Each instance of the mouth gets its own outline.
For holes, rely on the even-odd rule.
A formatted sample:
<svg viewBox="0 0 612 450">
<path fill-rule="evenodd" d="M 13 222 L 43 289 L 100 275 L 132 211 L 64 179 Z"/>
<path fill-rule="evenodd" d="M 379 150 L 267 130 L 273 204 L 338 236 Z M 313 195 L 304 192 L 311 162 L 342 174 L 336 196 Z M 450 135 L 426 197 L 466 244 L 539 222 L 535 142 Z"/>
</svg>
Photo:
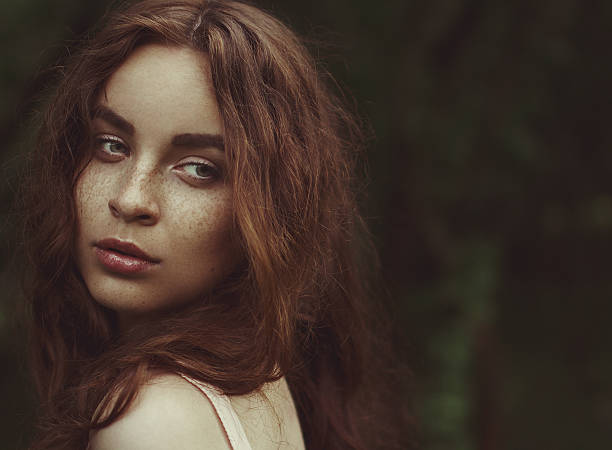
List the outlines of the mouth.
<svg viewBox="0 0 612 450">
<path fill-rule="evenodd" d="M 109 271 L 122 274 L 126 274 L 142 272 L 152 268 L 162 261 L 149 255 L 136 245 L 132 243 L 111 238 L 112 239 L 104 239 L 99 241 L 94 244 L 94 249 L 100 263 Z"/>
</svg>

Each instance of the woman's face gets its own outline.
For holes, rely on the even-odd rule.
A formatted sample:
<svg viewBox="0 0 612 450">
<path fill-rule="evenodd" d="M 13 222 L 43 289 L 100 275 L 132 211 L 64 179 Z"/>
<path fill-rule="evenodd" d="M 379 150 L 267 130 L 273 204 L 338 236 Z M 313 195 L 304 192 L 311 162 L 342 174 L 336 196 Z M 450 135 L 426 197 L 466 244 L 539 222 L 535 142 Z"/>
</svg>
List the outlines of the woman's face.
<svg viewBox="0 0 612 450">
<path fill-rule="evenodd" d="M 241 257 L 233 235 L 231 186 L 226 182 L 226 160 L 223 148 L 222 124 L 212 85 L 207 57 L 190 49 L 157 45 L 149 45 L 137 49 L 111 77 L 98 101 L 93 123 L 93 158 L 80 176 L 76 188 L 79 229 L 77 244 L 78 267 L 91 294 L 96 301 L 118 312 L 120 318 L 128 318 L 183 305 L 198 300 L 235 269 Z"/>
</svg>

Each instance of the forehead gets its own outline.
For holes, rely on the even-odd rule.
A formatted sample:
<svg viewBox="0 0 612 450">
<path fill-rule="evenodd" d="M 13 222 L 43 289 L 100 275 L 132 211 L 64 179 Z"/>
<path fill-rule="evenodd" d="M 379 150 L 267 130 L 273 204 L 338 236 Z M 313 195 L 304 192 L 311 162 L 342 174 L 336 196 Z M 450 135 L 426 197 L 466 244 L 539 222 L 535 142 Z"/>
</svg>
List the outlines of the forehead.
<svg viewBox="0 0 612 450">
<path fill-rule="evenodd" d="M 211 76 L 207 55 L 188 48 L 155 44 L 143 46 L 136 49 L 108 80 L 98 102 L 110 106 L 133 123 L 137 129 L 148 124 L 160 125 L 164 124 L 175 132 L 202 131 L 220 133 L 220 118 Z M 203 130 L 202 126 L 216 128 Z"/>
</svg>

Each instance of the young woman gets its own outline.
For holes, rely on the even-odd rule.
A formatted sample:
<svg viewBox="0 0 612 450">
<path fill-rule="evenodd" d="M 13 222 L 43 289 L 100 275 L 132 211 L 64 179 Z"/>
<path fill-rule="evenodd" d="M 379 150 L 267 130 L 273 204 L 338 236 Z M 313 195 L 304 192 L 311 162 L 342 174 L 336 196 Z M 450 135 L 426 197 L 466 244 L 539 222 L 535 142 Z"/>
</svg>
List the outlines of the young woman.
<svg viewBox="0 0 612 450">
<path fill-rule="evenodd" d="M 118 10 L 66 63 L 59 86 L 47 109 L 23 193 L 25 209 L 24 241 L 31 268 L 27 282 L 32 318 L 33 375 L 43 404 L 39 432 L 31 448 L 150 449 L 184 448 L 195 449 L 330 449 L 365 448 L 375 441 L 390 447 L 375 423 L 385 420 L 368 399 L 378 397 L 382 381 L 368 384 L 367 368 L 379 371 L 369 358 L 365 284 L 358 249 L 368 242 L 355 205 L 353 174 L 358 132 L 352 121 L 324 86 L 314 63 L 294 35 L 282 24 L 254 7 L 231 1 L 144 0 Z"/>
</svg>

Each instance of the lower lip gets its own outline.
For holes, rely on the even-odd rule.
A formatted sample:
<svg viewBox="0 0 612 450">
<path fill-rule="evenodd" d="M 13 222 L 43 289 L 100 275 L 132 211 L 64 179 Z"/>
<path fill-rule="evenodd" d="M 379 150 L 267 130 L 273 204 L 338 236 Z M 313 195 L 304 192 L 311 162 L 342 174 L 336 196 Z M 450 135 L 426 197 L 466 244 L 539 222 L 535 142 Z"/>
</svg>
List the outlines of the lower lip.
<svg viewBox="0 0 612 450">
<path fill-rule="evenodd" d="M 157 264 L 137 257 L 124 254 L 108 249 L 97 247 L 95 247 L 95 252 L 98 259 L 103 266 L 110 271 L 122 274 L 131 274 L 140 273 L 150 269 Z"/>
</svg>

